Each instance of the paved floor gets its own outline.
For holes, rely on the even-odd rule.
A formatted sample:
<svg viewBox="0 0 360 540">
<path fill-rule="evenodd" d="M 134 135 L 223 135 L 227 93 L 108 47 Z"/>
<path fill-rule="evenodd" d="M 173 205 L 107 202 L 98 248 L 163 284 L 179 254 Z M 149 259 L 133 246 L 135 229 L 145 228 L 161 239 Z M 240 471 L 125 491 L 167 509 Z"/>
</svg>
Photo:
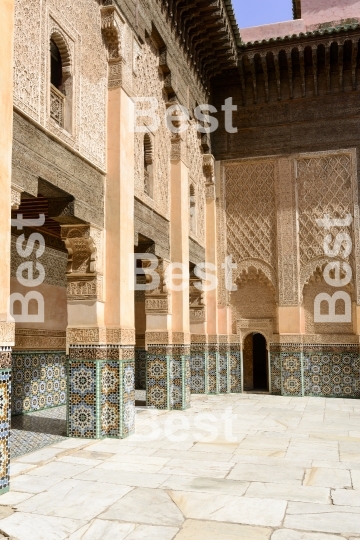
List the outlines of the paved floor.
<svg viewBox="0 0 360 540">
<path fill-rule="evenodd" d="M 137 409 L 137 434 L 123 441 L 112 439 L 97 441 L 68 439 L 13 460 L 11 468 L 11 491 L 0 498 L 0 531 L 19 540 L 171 540 L 319 540 L 360 539 L 360 400 L 309 398 L 293 398 L 248 394 L 236 396 L 192 396 L 192 408 L 185 412 L 165 412 Z"/>
<path fill-rule="evenodd" d="M 10 450 L 11 458 L 15 458 L 30 452 L 32 452 L 66 438 L 66 406 L 61 406 L 50 409 L 22 415 L 13 416 L 11 420 L 10 443 Z"/>
</svg>

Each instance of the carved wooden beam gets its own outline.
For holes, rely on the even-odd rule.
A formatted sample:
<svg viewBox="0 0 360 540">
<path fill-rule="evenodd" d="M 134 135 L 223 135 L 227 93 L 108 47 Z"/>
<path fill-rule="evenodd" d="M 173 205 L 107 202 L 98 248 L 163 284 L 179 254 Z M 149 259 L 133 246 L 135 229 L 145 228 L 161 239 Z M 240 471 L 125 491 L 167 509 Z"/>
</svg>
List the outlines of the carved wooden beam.
<svg viewBox="0 0 360 540">
<path fill-rule="evenodd" d="M 291 99 L 293 99 L 294 95 L 293 86 L 293 78 L 292 59 L 292 51 L 287 49 L 286 54 L 288 73 L 289 93 Z"/>
<path fill-rule="evenodd" d="M 264 76 L 265 94 L 265 99 L 268 104 L 269 100 L 269 86 L 268 69 L 266 55 L 262 55 L 260 56 L 263 72 Z"/>
<path fill-rule="evenodd" d="M 318 49 L 317 45 L 316 45 L 312 47 L 312 64 L 313 70 L 314 88 L 314 92 L 315 96 L 318 96 L 318 68 L 317 59 Z"/>
<path fill-rule="evenodd" d="M 243 101 L 243 105 L 246 106 L 246 83 L 244 74 L 243 63 L 243 58 L 241 57 L 239 61 L 239 66 L 238 64 L 239 69 L 241 86 L 242 92 Z"/>
<path fill-rule="evenodd" d="M 330 94 L 331 92 L 331 65 L 330 60 L 331 62 L 330 53 L 330 43 L 326 43 L 328 44 L 325 44 L 325 63 L 326 83 L 327 93 Z"/>
<path fill-rule="evenodd" d="M 275 67 L 276 79 L 277 86 L 278 100 L 280 101 L 282 97 L 281 94 L 281 80 L 279 62 L 279 57 L 278 52 L 274 52 L 273 55 L 274 63 Z"/>
<path fill-rule="evenodd" d="M 352 41 L 352 82 L 353 90 L 357 89 L 357 79 L 356 75 L 357 65 L 358 45 L 358 40 L 354 41 Z"/>
<path fill-rule="evenodd" d="M 300 68 L 301 79 L 302 93 L 302 97 L 306 97 L 306 86 L 305 67 L 304 48 L 299 46 L 298 50 L 299 54 Z"/>
<path fill-rule="evenodd" d="M 338 43 L 338 58 L 339 78 L 339 91 L 342 92 L 344 91 L 343 77 L 344 71 L 344 62 L 343 64 L 344 56 L 344 42 L 342 41 Z"/>
<path fill-rule="evenodd" d="M 248 55 L 248 57 L 252 78 L 253 92 L 254 100 L 254 104 L 257 104 L 258 100 L 257 85 L 257 78 L 255 60 L 255 56 L 253 55 Z"/>
</svg>

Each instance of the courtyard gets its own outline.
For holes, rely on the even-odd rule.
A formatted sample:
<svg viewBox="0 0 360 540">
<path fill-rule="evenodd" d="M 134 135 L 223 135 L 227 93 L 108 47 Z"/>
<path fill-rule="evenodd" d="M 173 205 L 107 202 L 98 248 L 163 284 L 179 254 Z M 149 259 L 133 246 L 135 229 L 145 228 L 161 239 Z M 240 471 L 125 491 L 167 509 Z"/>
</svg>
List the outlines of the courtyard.
<svg viewBox="0 0 360 540">
<path fill-rule="evenodd" d="M 20 540 L 34 539 L 39 540 L 225 540 L 332 540 L 360 538 L 360 400 L 284 397 L 265 394 L 243 394 L 239 395 L 193 396 L 191 409 L 181 412 L 169 412 L 137 407 L 135 435 L 123 440 L 112 439 L 90 440 L 61 437 L 47 446 L 11 460 L 11 490 L 0 498 L 0 531 L 6 536 Z"/>
</svg>

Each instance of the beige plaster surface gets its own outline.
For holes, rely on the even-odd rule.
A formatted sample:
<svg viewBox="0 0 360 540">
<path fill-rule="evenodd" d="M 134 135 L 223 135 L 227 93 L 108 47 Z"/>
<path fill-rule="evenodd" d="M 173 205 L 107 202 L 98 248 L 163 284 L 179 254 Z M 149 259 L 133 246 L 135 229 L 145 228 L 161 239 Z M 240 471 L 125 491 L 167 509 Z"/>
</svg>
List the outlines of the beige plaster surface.
<svg viewBox="0 0 360 540">
<path fill-rule="evenodd" d="M 47 284 L 42 284 L 35 288 L 29 288 L 20 284 L 16 278 L 11 278 L 11 293 L 19 293 L 25 296 L 28 292 L 33 290 L 39 292 L 44 297 L 44 323 L 30 323 L 22 322 L 16 323 L 16 328 L 25 328 L 43 330 L 54 330 L 65 331 L 67 326 L 67 305 L 66 288 Z M 34 301 L 29 305 L 29 314 L 37 313 L 36 304 Z M 18 310 L 15 302 L 14 313 L 17 314 Z"/>
<path fill-rule="evenodd" d="M 170 228 L 171 250 L 171 257 L 172 263 L 182 263 L 187 270 L 189 269 L 189 210 L 188 206 L 189 192 L 188 168 L 182 160 L 171 161 L 171 197 Z M 184 281 L 184 289 L 179 291 L 172 290 L 172 331 L 190 333 L 189 295 L 188 279 Z M 175 274 L 180 274 L 180 270 L 176 269 L 173 273 L 173 282 L 176 287 L 180 284 L 180 280 L 175 278 Z"/>
<path fill-rule="evenodd" d="M 212 199 L 206 199 L 206 247 L 205 251 L 206 257 L 206 262 L 215 265 L 216 270 L 210 274 L 217 276 L 217 244 L 216 221 L 216 201 Z M 218 292 L 216 287 L 215 289 L 206 292 L 207 330 L 208 334 L 214 335 L 218 334 L 218 322 L 219 318 L 218 309 Z"/>
<path fill-rule="evenodd" d="M 3 0 L 1 4 L 0 31 L 0 71 L 1 75 L 0 94 L 0 116 L 1 120 L 0 139 L 0 190 L 2 201 L 2 209 L 0 213 L 0 243 L 1 249 L 0 282 L 0 323 L 11 321 L 8 311 L 8 302 L 10 290 L 10 243 L 11 231 L 10 227 L 11 211 L 11 158 L 12 154 L 13 92 L 13 45 L 14 23 L 14 0 Z M 5 341 L 4 344 L 10 344 Z"/>
<path fill-rule="evenodd" d="M 109 89 L 108 96 L 107 150 L 107 168 L 105 210 L 106 248 L 105 297 L 105 325 L 110 326 L 116 326 L 126 329 L 134 329 L 134 292 L 131 287 L 134 271 L 134 135 L 132 127 L 134 104 L 122 88 Z"/>
<path fill-rule="evenodd" d="M 305 320 L 304 311 L 302 306 L 278 306 L 278 314 L 279 334 L 298 334 L 305 333 Z"/>
<path fill-rule="evenodd" d="M 108 439 L 93 441 L 82 439 L 69 439 L 11 461 L 11 492 L 0 496 L 0 531 L 19 540 L 63 540 L 246 540 L 354 540 L 360 537 L 360 462 L 342 461 L 341 450 L 352 451 L 354 456 L 360 454 L 360 437 L 356 436 L 360 417 L 360 400 L 313 398 L 298 398 L 253 394 L 244 395 L 192 396 L 192 407 L 185 411 L 172 412 L 137 409 L 136 435 L 124 440 Z M 203 413 L 212 415 L 212 426 L 218 431 L 213 437 L 199 424 Z M 222 416 L 229 407 L 234 415 L 231 428 L 225 426 Z M 155 423 L 158 434 L 150 432 Z"/>
</svg>

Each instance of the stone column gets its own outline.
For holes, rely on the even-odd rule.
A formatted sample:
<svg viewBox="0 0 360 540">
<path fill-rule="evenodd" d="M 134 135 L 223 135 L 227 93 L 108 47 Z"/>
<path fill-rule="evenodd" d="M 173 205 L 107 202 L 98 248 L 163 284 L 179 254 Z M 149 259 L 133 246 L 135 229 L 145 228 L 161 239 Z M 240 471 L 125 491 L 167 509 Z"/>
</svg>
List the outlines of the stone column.
<svg viewBox="0 0 360 540">
<path fill-rule="evenodd" d="M 0 459 L 1 463 L 0 482 L 0 494 L 9 490 L 9 476 L 10 454 L 9 449 L 10 419 L 11 411 L 10 407 L 11 387 L 11 349 L 14 344 L 15 334 L 15 325 L 9 313 L 10 279 L 11 213 L 11 169 L 13 101 L 13 46 L 14 24 L 14 0 L 4 0 L 1 7 L 2 11 L 0 22 L 0 37 L 1 51 L 0 62 L 1 82 L 0 91 L 1 95 L 0 104 L 1 127 L 0 134 L 0 191 L 3 205 L 0 214 L 0 243 L 2 251 L 2 258 L 0 268 L 0 373 L 1 379 L 0 386 L 1 394 L 0 413 L 2 428 L 0 434 Z"/>
</svg>

